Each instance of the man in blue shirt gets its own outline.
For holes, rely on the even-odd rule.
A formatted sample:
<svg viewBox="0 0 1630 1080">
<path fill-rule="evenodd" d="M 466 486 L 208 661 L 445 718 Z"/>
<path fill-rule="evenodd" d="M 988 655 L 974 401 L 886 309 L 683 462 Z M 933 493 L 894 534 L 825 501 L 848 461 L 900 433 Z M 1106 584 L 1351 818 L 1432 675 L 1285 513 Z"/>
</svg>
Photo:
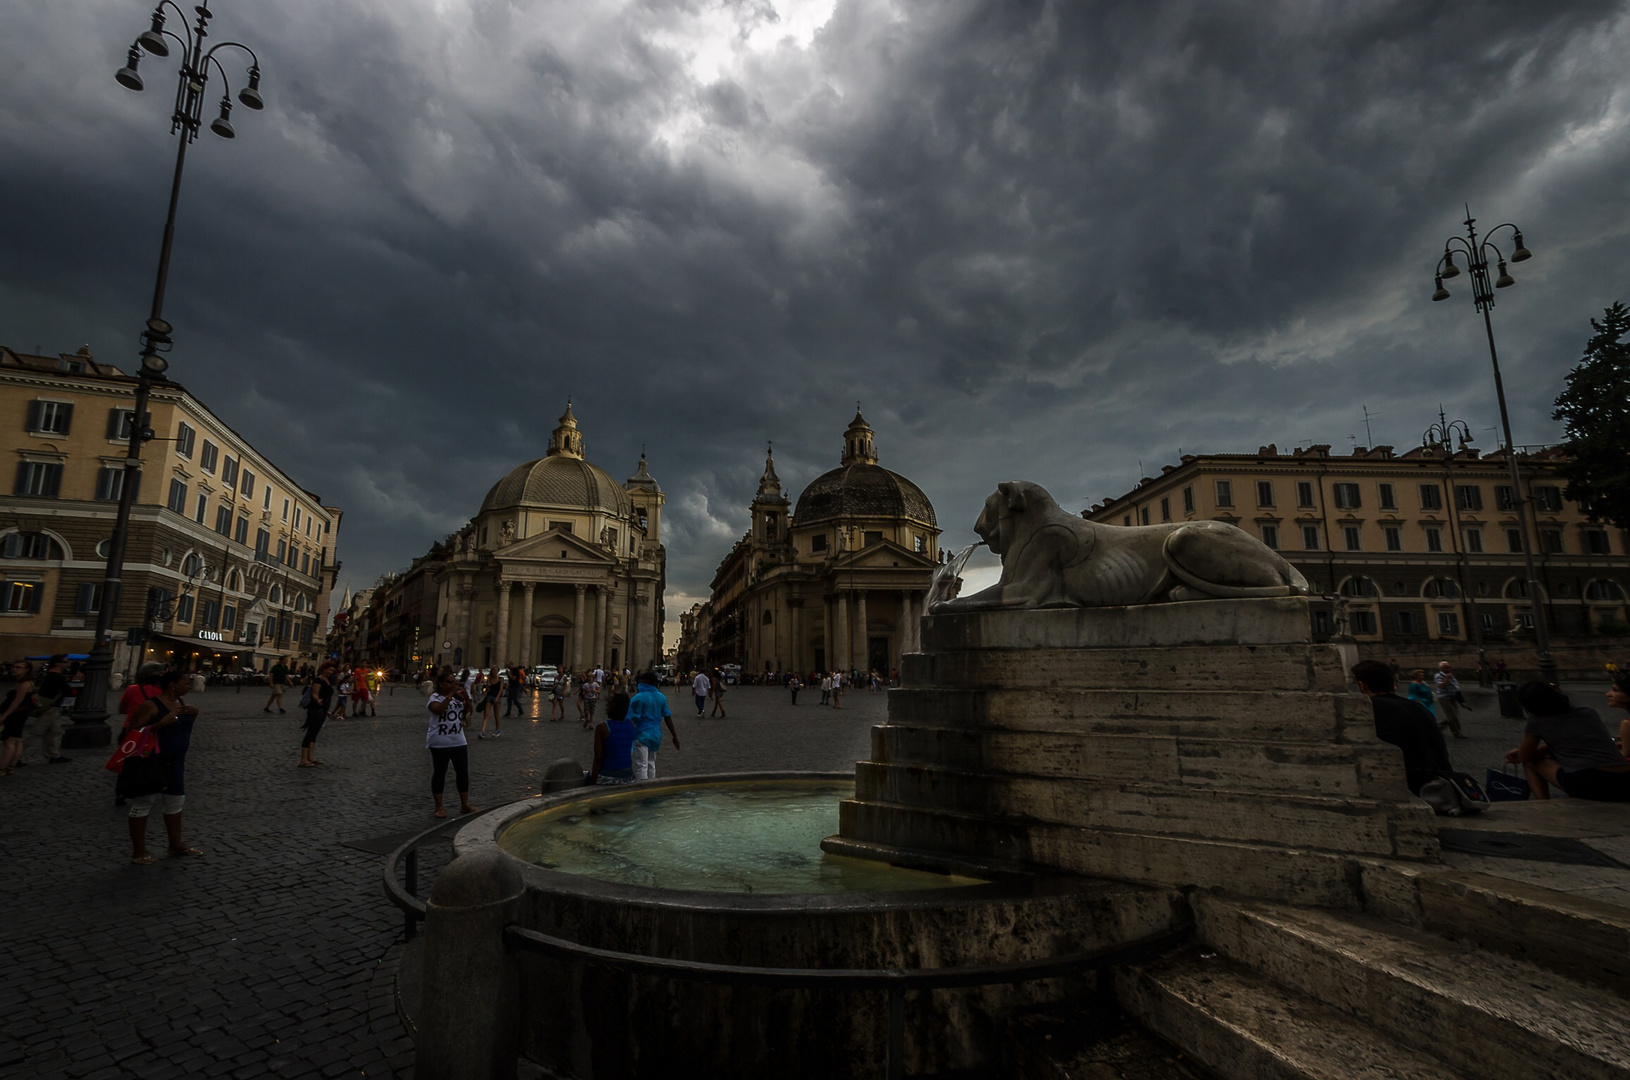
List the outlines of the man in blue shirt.
<svg viewBox="0 0 1630 1080">
<path fill-rule="evenodd" d="M 627 717 L 634 725 L 634 743 L 632 749 L 634 780 L 652 780 L 656 778 L 655 756 L 662 744 L 662 726 L 664 722 L 673 738 L 674 750 L 680 750 L 680 744 L 666 697 L 658 687 L 658 680 L 652 672 L 644 671 L 637 676 L 637 691 L 629 703 Z"/>
</svg>

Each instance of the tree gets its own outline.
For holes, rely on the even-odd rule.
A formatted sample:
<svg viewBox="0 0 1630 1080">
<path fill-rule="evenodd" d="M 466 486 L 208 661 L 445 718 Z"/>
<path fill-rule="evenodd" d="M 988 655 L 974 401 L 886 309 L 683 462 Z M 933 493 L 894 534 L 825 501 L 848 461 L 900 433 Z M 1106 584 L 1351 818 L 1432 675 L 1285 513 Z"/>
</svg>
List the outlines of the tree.
<svg viewBox="0 0 1630 1080">
<path fill-rule="evenodd" d="M 1620 302 L 1606 309 L 1603 320 L 1590 320 L 1595 333 L 1585 345 L 1583 360 L 1568 374 L 1566 390 L 1556 399 L 1553 418 L 1566 422 L 1565 448 L 1570 458 L 1558 471 L 1569 481 L 1564 495 L 1584 508 L 1593 521 L 1606 521 L 1621 528 L 1630 528 L 1630 341 L 1623 340 L 1630 331 L 1630 309 Z"/>
</svg>

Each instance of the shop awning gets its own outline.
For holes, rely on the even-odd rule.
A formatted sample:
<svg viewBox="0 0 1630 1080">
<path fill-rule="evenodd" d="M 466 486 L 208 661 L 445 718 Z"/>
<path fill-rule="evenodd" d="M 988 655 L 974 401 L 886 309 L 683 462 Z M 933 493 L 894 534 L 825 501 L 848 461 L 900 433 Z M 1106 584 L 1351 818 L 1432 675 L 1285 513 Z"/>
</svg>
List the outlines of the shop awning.
<svg viewBox="0 0 1630 1080">
<path fill-rule="evenodd" d="M 235 655 L 240 655 L 255 652 L 254 646 L 228 641 L 221 641 L 155 632 L 148 632 L 147 637 L 152 640 L 168 642 L 207 652 Z"/>
</svg>

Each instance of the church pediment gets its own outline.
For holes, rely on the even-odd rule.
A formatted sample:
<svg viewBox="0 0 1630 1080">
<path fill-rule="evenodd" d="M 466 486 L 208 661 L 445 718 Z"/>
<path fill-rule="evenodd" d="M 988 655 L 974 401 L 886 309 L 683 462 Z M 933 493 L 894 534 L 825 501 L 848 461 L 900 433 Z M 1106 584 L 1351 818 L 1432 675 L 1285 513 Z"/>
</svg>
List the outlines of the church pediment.
<svg viewBox="0 0 1630 1080">
<path fill-rule="evenodd" d="M 840 555 L 834 562 L 834 569 L 914 569 L 931 568 L 936 564 L 927 555 L 911 551 L 891 541 L 886 540 Z"/>
<path fill-rule="evenodd" d="M 551 530 L 538 535 L 515 541 L 493 552 L 493 556 L 501 563 L 529 562 L 572 563 L 610 567 L 616 565 L 617 561 L 614 555 L 598 545 L 589 543 L 574 534 L 557 530 Z"/>
</svg>

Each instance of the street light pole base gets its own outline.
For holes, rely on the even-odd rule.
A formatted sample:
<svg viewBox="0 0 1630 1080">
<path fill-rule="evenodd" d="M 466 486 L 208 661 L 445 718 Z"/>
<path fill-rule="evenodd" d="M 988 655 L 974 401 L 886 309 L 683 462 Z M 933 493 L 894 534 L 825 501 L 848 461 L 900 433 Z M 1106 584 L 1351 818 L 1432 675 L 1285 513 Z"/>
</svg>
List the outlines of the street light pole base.
<svg viewBox="0 0 1630 1080">
<path fill-rule="evenodd" d="M 62 733 L 62 747 L 69 749 L 92 749 L 111 746 L 112 741 L 112 731 L 105 719 L 89 719 L 75 716 L 74 722 Z"/>
</svg>

